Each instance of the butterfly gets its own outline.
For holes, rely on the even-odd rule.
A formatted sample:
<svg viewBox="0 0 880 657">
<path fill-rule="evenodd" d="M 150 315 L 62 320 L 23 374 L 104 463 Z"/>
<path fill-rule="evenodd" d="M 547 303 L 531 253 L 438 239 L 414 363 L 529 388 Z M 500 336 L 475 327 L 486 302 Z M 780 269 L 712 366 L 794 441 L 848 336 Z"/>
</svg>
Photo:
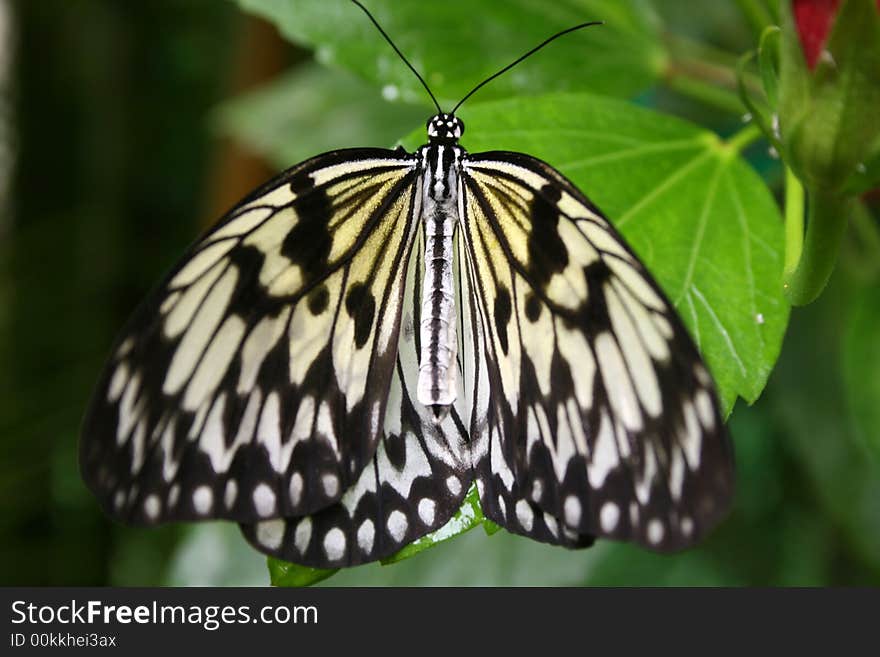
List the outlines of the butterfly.
<svg viewBox="0 0 880 657">
<path fill-rule="evenodd" d="M 455 112 L 439 112 L 427 122 L 428 142 L 414 152 L 373 148 L 338 149 L 300 163 L 251 193 L 196 242 L 131 318 L 112 351 L 86 415 L 80 445 L 81 475 L 110 517 L 137 524 L 216 519 L 236 521 L 254 548 L 285 560 L 318 568 L 351 566 L 385 558 L 448 522 L 474 485 L 485 517 L 514 533 L 570 548 L 587 547 L 598 537 L 629 540 L 659 552 L 693 545 L 715 525 L 728 508 L 733 489 L 733 452 L 711 376 L 669 299 L 608 219 L 577 187 L 549 165 L 526 154 L 502 151 L 470 153 L 459 144 L 465 125 Z"/>
</svg>

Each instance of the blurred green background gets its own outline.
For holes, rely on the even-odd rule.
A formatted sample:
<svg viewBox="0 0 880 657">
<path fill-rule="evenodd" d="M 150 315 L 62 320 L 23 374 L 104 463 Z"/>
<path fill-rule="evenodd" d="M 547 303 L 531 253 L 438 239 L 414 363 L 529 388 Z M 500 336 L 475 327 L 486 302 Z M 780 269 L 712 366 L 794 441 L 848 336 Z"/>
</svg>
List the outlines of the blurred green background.
<svg viewBox="0 0 880 657">
<path fill-rule="evenodd" d="M 388 146 L 424 122 L 429 108 L 397 102 L 398 88 L 380 88 L 341 71 L 317 65 L 310 50 L 288 44 L 270 24 L 232 3 L 213 0 L 0 0 L 0 439 L 0 585 L 266 584 L 266 560 L 247 546 L 234 525 L 216 523 L 145 530 L 120 527 L 103 516 L 79 479 L 76 463 L 78 428 L 92 387 L 115 334 L 133 308 L 198 233 L 252 187 L 282 167 L 334 146 Z M 831 284 L 817 303 L 793 312 L 781 355 L 762 397 L 751 407 L 740 401 L 729 421 L 737 452 L 738 490 L 733 513 L 701 547 L 677 555 L 661 556 L 607 541 L 580 553 L 542 545 L 501 532 L 488 536 L 479 529 L 393 566 L 372 565 L 338 573 L 324 585 L 879 585 L 880 581 L 880 292 L 878 277 L 879 251 L 862 232 L 850 234 Z M 659 0 L 635 4 L 663 38 L 685 39 L 734 56 L 754 47 L 762 2 L 685 3 Z M 703 98 L 671 75 L 641 79 L 635 73 L 608 91 L 728 135 L 743 125 L 734 102 Z M 782 168 L 760 141 L 745 154 L 778 197 Z M 470 23 L 460 38 L 477 35 L 462 67 L 472 58 L 480 67 L 461 89 L 509 61 L 480 58 L 480 29 Z M 876 231 L 878 199 L 867 197 L 861 224 Z M 338 13 L 372 35 L 365 18 L 345 5 Z M 506 45 L 516 54 L 535 44 L 525 41 Z M 590 20 L 604 2 L 590 2 Z M 720 75 L 719 88 L 731 87 L 731 80 Z M 636 47 L 609 42 L 607 49 Z"/>
</svg>

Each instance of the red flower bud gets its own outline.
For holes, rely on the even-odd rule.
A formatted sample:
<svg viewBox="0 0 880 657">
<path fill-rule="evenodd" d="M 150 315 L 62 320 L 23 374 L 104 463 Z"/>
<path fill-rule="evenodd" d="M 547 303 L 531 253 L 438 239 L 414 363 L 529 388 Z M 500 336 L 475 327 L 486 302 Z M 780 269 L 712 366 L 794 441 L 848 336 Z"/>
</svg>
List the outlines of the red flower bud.
<svg viewBox="0 0 880 657">
<path fill-rule="evenodd" d="M 793 0 L 793 10 L 797 30 L 808 67 L 812 70 L 815 66 L 832 26 L 839 5 L 841 0 Z"/>
<path fill-rule="evenodd" d="M 792 4 L 795 22 L 805 58 L 810 70 L 814 69 L 834 22 L 841 0 L 792 0 Z M 880 11 L 880 0 L 877 0 L 878 11 Z"/>
</svg>

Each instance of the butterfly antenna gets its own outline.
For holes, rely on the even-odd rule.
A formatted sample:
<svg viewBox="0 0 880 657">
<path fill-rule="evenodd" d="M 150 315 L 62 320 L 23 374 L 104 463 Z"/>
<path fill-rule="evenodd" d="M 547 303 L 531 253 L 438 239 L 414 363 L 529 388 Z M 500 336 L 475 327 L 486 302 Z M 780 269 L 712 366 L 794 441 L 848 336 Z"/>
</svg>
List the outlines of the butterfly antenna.
<svg viewBox="0 0 880 657">
<path fill-rule="evenodd" d="M 350 0 L 356 5 L 361 8 L 385 39 L 391 46 L 398 55 L 414 74 L 424 87 L 437 109 L 438 113 L 443 113 L 438 102 L 426 82 L 416 69 L 412 65 L 394 43 L 388 35 L 369 11 L 362 3 L 357 0 Z"/>
<path fill-rule="evenodd" d="M 586 27 L 598 25 L 603 25 L 604 21 L 595 21 L 577 25 L 559 32 L 548 38 L 544 41 L 524 54 L 514 61 L 480 83 L 469 92 L 462 99 L 453 109 L 449 114 L 454 114 L 461 105 L 476 92 L 488 83 L 506 72 L 559 37 Z"/>
</svg>

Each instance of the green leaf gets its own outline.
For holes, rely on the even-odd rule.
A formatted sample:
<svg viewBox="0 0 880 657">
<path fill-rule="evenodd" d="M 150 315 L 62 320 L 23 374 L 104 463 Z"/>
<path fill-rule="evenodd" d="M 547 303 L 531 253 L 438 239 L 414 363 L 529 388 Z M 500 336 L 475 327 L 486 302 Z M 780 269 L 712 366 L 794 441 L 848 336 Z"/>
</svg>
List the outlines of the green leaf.
<svg viewBox="0 0 880 657">
<path fill-rule="evenodd" d="M 647 3 L 642 0 L 622 0 L 613 4 L 599 0 L 560 0 L 550 3 L 539 0 L 476 3 L 469 0 L 446 0 L 440 3 L 417 0 L 367 0 L 366 6 L 434 91 L 438 99 L 447 109 L 471 88 L 557 31 L 588 21 L 605 20 L 605 26 L 593 27 L 565 37 L 479 92 L 479 99 L 557 90 L 585 90 L 627 97 L 651 85 L 665 68 L 666 57 L 659 40 L 656 23 Z M 345 0 L 239 0 L 240 6 L 273 22 L 290 41 L 314 48 L 320 62 L 352 71 L 385 88 L 385 94 L 419 104 L 428 100 L 424 89 L 357 6 Z"/>
<path fill-rule="evenodd" d="M 849 406 L 856 428 L 861 438 L 879 460 L 880 458 L 880 338 L 880 289 L 875 285 L 863 287 L 856 295 L 849 310 L 844 339 L 843 374 Z"/>
<path fill-rule="evenodd" d="M 267 560 L 272 585 L 283 587 L 302 587 L 311 585 L 326 579 L 335 574 L 338 569 L 317 569 L 287 562 L 270 557 Z"/>
<path fill-rule="evenodd" d="M 779 211 L 762 179 L 737 155 L 734 147 L 696 125 L 623 102 L 585 94 L 554 94 L 539 97 L 507 100 L 475 105 L 462 112 L 467 128 L 462 144 L 473 151 L 505 149 L 527 153 L 546 161 L 570 178 L 618 227 L 675 304 L 714 373 L 725 409 L 730 412 L 738 395 L 751 403 L 759 397 L 780 350 L 789 312 L 781 287 L 783 228 Z M 424 141 L 423 132 L 416 132 L 403 142 L 411 148 Z"/>
<path fill-rule="evenodd" d="M 401 127 L 423 123 L 429 113 L 425 108 L 385 101 L 376 89 L 347 72 L 329 70 L 314 64 L 307 64 L 283 75 L 262 87 L 225 103 L 216 110 L 212 122 L 215 130 L 244 144 L 282 169 L 320 153 L 339 148 L 358 147 L 388 147 L 400 136 Z"/>
</svg>

